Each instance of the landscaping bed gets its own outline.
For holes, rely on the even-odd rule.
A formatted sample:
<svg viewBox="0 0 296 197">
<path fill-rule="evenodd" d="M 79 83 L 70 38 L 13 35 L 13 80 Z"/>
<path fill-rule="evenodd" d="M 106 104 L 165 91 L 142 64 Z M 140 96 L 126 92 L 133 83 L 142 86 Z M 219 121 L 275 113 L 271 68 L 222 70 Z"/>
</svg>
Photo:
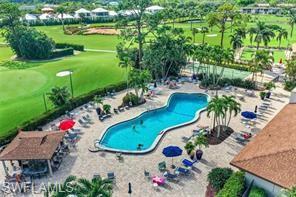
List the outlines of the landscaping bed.
<svg viewBox="0 0 296 197">
<path fill-rule="evenodd" d="M 211 145 L 217 145 L 221 143 L 231 135 L 234 131 L 232 128 L 228 127 L 225 127 L 225 125 L 223 130 L 221 127 L 220 131 L 220 135 L 217 139 L 218 129 L 218 127 L 215 127 L 215 128 L 211 130 L 210 134 L 207 135 L 208 139 L 208 144 Z"/>
</svg>

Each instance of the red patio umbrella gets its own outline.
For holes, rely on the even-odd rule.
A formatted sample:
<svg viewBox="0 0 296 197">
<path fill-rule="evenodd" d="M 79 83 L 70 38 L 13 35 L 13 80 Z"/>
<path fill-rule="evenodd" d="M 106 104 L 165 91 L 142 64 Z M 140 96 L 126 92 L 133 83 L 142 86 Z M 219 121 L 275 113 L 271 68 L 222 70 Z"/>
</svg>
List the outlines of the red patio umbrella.
<svg viewBox="0 0 296 197">
<path fill-rule="evenodd" d="M 59 127 L 61 130 L 67 130 L 73 128 L 74 124 L 75 126 L 75 121 L 74 121 L 71 119 L 67 119 L 62 121 L 61 120 Z"/>
</svg>

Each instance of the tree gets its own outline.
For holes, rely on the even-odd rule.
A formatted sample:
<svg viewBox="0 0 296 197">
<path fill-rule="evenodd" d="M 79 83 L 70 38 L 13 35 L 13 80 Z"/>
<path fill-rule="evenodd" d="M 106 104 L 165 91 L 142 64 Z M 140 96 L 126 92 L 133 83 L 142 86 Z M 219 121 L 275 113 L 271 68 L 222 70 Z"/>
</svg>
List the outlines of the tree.
<svg viewBox="0 0 296 197">
<path fill-rule="evenodd" d="M 144 94 L 148 89 L 147 90 L 147 85 L 151 80 L 152 78 L 150 72 L 147 70 L 132 69 L 130 73 L 129 74 L 129 82 L 130 86 L 134 88 L 135 90 L 136 95 L 142 102 Z M 141 91 L 140 96 L 139 93 L 140 89 Z"/>
<path fill-rule="evenodd" d="M 103 100 L 101 96 L 97 95 L 94 97 L 94 102 L 98 105 L 103 105 Z"/>
<path fill-rule="evenodd" d="M 206 33 L 209 33 L 209 28 L 204 26 L 200 28 L 194 28 L 192 29 L 193 39 L 193 43 L 195 43 L 195 37 L 196 33 L 201 33 L 202 35 L 202 44 L 205 44 L 205 39 Z"/>
<path fill-rule="evenodd" d="M 229 126 L 231 119 L 233 116 L 236 117 L 241 110 L 241 105 L 240 103 L 236 101 L 234 96 L 229 96 L 223 95 L 224 100 L 227 106 L 227 111 L 229 115 L 227 115 L 227 114 L 226 112 L 225 119 L 225 123 L 227 127 Z M 226 120 L 227 116 L 228 116 L 228 121 Z M 231 115 L 233 114 L 234 112 L 234 115 Z"/>
<path fill-rule="evenodd" d="M 208 140 L 206 136 L 206 135 L 201 134 L 199 135 L 196 137 L 195 137 L 194 141 L 194 145 L 199 147 L 198 148 L 200 151 L 202 147 L 202 146 L 207 147 L 208 147 Z"/>
<path fill-rule="evenodd" d="M 64 20 L 64 15 L 66 11 L 66 7 L 63 6 L 63 5 L 59 5 L 61 6 L 57 7 L 56 12 L 61 15 L 61 19 L 63 30 L 64 31 L 65 31 Z"/>
<path fill-rule="evenodd" d="M 99 178 L 93 178 L 91 181 L 87 179 L 82 178 L 77 181 L 78 182 L 77 187 L 77 192 L 78 196 L 91 197 L 95 197 L 99 196 L 104 197 L 111 197 L 112 193 L 112 181 L 108 179 L 104 179 L 97 177 Z"/>
<path fill-rule="evenodd" d="M 290 81 L 296 81 L 296 60 L 289 60 L 285 66 L 286 68 L 285 67 L 285 72 L 287 76 Z"/>
<path fill-rule="evenodd" d="M 178 75 L 182 66 L 186 65 L 186 61 L 191 45 L 189 45 L 189 39 L 184 36 L 182 29 L 172 28 L 168 26 L 165 26 L 158 28 L 156 32 L 158 36 L 156 38 L 149 46 L 147 46 L 143 60 L 144 60 L 144 65 L 150 69 L 156 79 L 160 76 L 164 81 L 170 75 Z"/>
<path fill-rule="evenodd" d="M 276 39 L 279 43 L 279 48 L 281 45 L 281 43 L 283 38 L 286 39 L 288 38 L 288 34 L 287 30 L 281 27 L 279 27 L 277 31 L 278 31 L 278 35 L 277 35 Z"/>
<path fill-rule="evenodd" d="M 188 141 L 190 142 L 187 142 L 185 146 L 184 147 L 184 148 L 190 156 L 191 155 L 192 155 L 194 151 L 196 146 L 194 144 L 192 141 Z"/>
<path fill-rule="evenodd" d="M 249 36 L 253 38 L 252 42 L 253 41 L 257 43 L 257 50 L 258 50 L 261 43 L 263 42 L 265 47 L 267 47 L 269 42 L 270 42 L 273 37 L 275 37 L 275 33 L 272 31 L 274 30 L 271 26 L 267 25 L 263 22 L 260 21 L 256 23 L 256 27 L 251 27 L 249 31 L 251 35 L 252 36 Z M 255 35 L 254 39 L 253 36 L 253 35 Z"/>
<path fill-rule="evenodd" d="M 230 177 L 233 173 L 233 170 L 230 168 L 215 168 L 211 170 L 207 177 L 208 180 L 210 184 L 217 192 L 221 190 L 226 182 Z"/>
<path fill-rule="evenodd" d="M 289 17 L 289 21 L 288 22 L 291 27 L 291 31 L 290 36 L 291 38 L 293 36 L 294 26 L 296 23 L 296 12 L 290 11 Z"/>
<path fill-rule="evenodd" d="M 124 40 L 120 44 L 128 48 L 132 46 L 137 46 L 137 55 L 136 68 L 142 68 L 143 48 L 144 48 L 145 40 L 147 35 L 153 32 L 160 22 L 160 14 L 152 14 L 154 15 L 147 14 L 146 9 L 151 3 L 151 0 L 123 0 L 120 4 L 120 9 L 127 10 L 131 10 L 133 14 L 133 20 L 129 20 L 126 18 L 122 17 L 122 19 L 116 24 L 117 28 L 121 28 L 120 37 Z"/>
<path fill-rule="evenodd" d="M 225 3 L 220 6 L 219 7 L 216 12 L 213 12 L 207 15 L 207 21 L 210 27 L 211 27 L 215 26 L 219 28 L 221 33 L 221 41 L 220 46 L 223 47 L 223 44 L 225 31 L 233 26 L 233 20 L 235 23 L 236 18 L 239 17 L 240 14 L 237 12 L 236 8 L 233 4 Z M 232 18 L 231 25 L 227 26 L 227 20 L 229 19 Z"/>
<path fill-rule="evenodd" d="M 15 51 L 19 50 L 19 56 L 28 59 L 46 59 L 50 57 L 54 48 L 54 41 L 50 38 L 44 33 L 40 32 L 37 30 L 33 28 L 22 28 L 20 37 L 16 38 L 19 40 L 18 43 L 19 45 L 14 49 Z M 11 43 L 12 43 L 12 41 L 11 37 L 15 38 L 15 36 L 10 34 L 7 40 Z M 11 47 L 15 47 L 14 43 Z"/>
<path fill-rule="evenodd" d="M 230 42 L 232 46 L 232 49 L 235 50 L 241 48 L 243 45 L 243 41 L 242 37 L 236 34 L 232 34 L 231 36 L 230 34 Z"/>
<path fill-rule="evenodd" d="M 50 100 L 56 107 L 64 105 L 69 101 L 70 95 L 68 88 L 64 86 L 65 87 L 55 87 L 51 89 L 51 92 L 47 93 L 48 97 Z"/>
<path fill-rule="evenodd" d="M 207 116 L 210 117 L 210 114 L 213 114 L 214 118 L 213 125 L 213 129 L 217 127 L 215 126 L 218 126 L 217 138 L 221 137 L 220 136 L 220 125 L 222 124 L 222 120 L 223 120 L 226 114 L 225 113 L 227 109 L 227 107 L 225 103 L 224 104 L 224 99 L 222 99 L 217 96 L 215 96 L 209 103 L 207 109 Z"/>
<path fill-rule="evenodd" d="M 103 110 L 108 114 L 109 114 L 111 109 L 111 105 L 107 104 L 104 104 L 103 106 Z"/>
<path fill-rule="evenodd" d="M 269 52 L 264 50 L 258 50 L 252 55 L 253 63 L 249 66 L 250 70 L 253 74 L 252 75 L 252 80 L 253 82 L 256 76 L 257 78 L 257 73 L 259 72 L 261 73 L 265 70 L 270 70 L 273 62 L 273 57 L 269 55 Z"/>
</svg>

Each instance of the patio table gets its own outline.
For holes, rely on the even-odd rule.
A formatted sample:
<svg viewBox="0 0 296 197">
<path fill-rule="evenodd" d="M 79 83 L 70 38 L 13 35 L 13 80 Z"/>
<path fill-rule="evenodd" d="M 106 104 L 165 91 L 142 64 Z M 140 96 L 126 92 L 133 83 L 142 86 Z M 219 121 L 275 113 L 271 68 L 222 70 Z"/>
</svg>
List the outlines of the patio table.
<svg viewBox="0 0 296 197">
<path fill-rule="evenodd" d="M 165 183 L 165 179 L 161 177 L 157 176 L 153 176 L 152 178 L 152 182 L 157 184 L 160 185 L 164 185 Z"/>
</svg>

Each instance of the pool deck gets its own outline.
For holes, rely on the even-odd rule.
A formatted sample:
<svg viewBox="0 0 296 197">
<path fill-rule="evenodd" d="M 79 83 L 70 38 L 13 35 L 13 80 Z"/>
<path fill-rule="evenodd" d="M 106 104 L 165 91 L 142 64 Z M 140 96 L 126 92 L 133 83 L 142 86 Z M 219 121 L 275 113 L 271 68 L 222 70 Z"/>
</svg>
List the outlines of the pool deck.
<svg viewBox="0 0 296 197">
<path fill-rule="evenodd" d="M 234 156 L 240 151 L 243 146 L 235 141 L 231 136 L 222 143 L 208 148 L 203 148 L 204 152 L 203 159 L 198 163 L 190 176 L 186 177 L 182 177 L 178 183 L 167 182 L 165 186 L 155 190 L 152 185 L 153 184 L 144 177 L 144 170 L 149 171 L 151 175 L 162 175 L 158 170 L 158 163 L 162 161 L 166 161 L 168 167 L 171 163 L 171 159 L 167 158 L 162 155 L 162 149 L 169 145 L 175 145 L 183 148 L 185 144 L 182 140 L 183 135 L 188 137 L 192 135 L 192 131 L 198 124 L 203 125 L 211 125 L 212 120 L 206 116 L 206 112 L 202 112 L 200 118 L 197 122 L 187 126 L 168 131 L 164 136 L 156 148 L 151 153 L 140 155 L 123 155 L 123 161 L 117 161 L 115 153 L 105 152 L 92 153 L 87 150 L 93 144 L 95 139 L 99 138 L 108 127 L 116 123 L 132 118 L 149 109 L 157 108 L 164 105 L 172 92 L 204 92 L 204 90 L 199 89 L 197 85 L 186 83 L 176 90 L 170 90 L 164 87 L 161 95 L 155 96 L 152 100 L 148 99 L 146 104 L 125 111 L 108 119 L 103 122 L 99 121 L 94 110 L 90 113 L 85 111 L 81 112 L 77 119 L 82 115 L 90 114 L 95 123 L 86 129 L 82 128 L 83 133 L 80 140 L 77 144 L 77 149 L 71 152 L 63 161 L 59 170 L 54 173 L 53 177 L 47 177 L 36 181 L 37 183 L 50 181 L 51 182 L 61 182 L 70 175 L 91 179 L 94 174 L 99 174 L 103 177 L 106 177 L 108 172 L 114 172 L 116 177 L 116 183 L 113 190 L 113 196 L 118 197 L 123 197 L 128 196 L 128 183 L 131 182 L 133 191 L 132 196 L 141 197 L 159 196 L 182 197 L 189 197 L 204 196 L 207 184 L 207 174 L 212 168 L 219 167 L 231 167 L 229 163 Z M 288 102 L 289 93 L 285 92 L 282 88 L 277 88 L 271 100 L 271 106 L 267 111 L 262 119 L 258 120 L 256 127 L 260 129 L 264 127 L 269 120 Z M 246 97 L 245 101 L 241 102 L 242 106 L 242 111 L 248 110 L 253 111 L 255 106 L 261 102 L 258 96 L 260 92 L 256 92 L 257 97 Z M 104 98 L 104 104 L 110 104 L 114 107 L 118 106 L 126 92 L 120 92 L 113 98 Z M 233 119 L 230 125 L 235 131 L 247 130 L 240 122 L 240 114 Z M 183 155 L 174 159 L 174 165 L 181 166 L 181 160 L 189 157 L 184 150 Z M 0 167 L 0 180 L 4 180 L 4 173 L 2 167 Z M 220 95 L 230 93 L 219 91 Z M 48 128 L 47 124 L 44 128 Z"/>
</svg>

